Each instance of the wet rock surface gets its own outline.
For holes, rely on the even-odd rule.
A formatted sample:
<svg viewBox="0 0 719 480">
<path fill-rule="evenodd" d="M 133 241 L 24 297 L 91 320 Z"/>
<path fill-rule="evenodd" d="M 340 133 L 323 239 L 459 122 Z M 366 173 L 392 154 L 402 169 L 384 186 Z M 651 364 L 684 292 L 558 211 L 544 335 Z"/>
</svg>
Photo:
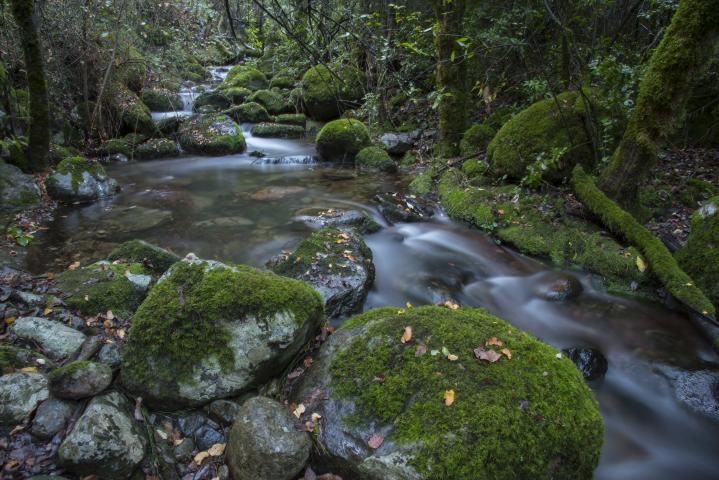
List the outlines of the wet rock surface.
<svg viewBox="0 0 719 480">
<path fill-rule="evenodd" d="M 581 373 L 585 380 L 589 381 L 598 379 L 604 376 L 608 369 L 608 363 L 605 357 L 598 349 L 587 347 L 575 347 L 563 350 L 569 359 L 574 363 Z"/>
<path fill-rule="evenodd" d="M 233 478 L 251 478 L 259 480 L 290 480 L 296 477 L 304 467 L 309 456 L 312 443 L 307 433 L 298 429 L 288 409 L 277 401 L 263 397 L 255 397 L 246 401 L 241 408 L 231 429 L 229 435 L 226 460 Z"/>
<path fill-rule="evenodd" d="M 536 277 L 538 284 L 537 288 L 539 296 L 545 300 L 555 302 L 563 302 L 577 297 L 583 292 L 583 287 L 580 281 L 575 276 L 565 272 L 544 272 Z"/>
<path fill-rule="evenodd" d="M 406 195 L 399 193 L 387 193 L 375 196 L 374 200 L 379 206 L 380 213 L 389 223 L 405 223 L 425 221 L 431 217 L 433 212 L 416 197 L 411 195 Z"/>
</svg>

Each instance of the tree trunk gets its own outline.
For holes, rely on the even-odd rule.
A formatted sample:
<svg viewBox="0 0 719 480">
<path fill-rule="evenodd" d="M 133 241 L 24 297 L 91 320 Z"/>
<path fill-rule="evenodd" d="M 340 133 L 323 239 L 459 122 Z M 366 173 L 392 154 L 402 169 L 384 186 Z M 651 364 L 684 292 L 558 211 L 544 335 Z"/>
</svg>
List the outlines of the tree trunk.
<svg viewBox="0 0 719 480">
<path fill-rule="evenodd" d="M 50 141 L 49 122 L 49 110 L 47 88 L 40 42 L 37 31 L 34 13 L 34 0 L 11 0 L 12 13 L 20 31 L 20 39 L 24 54 L 30 101 L 30 125 L 28 154 L 31 171 L 40 172 L 46 168 Z"/>
<path fill-rule="evenodd" d="M 463 19 L 465 8 L 465 0 L 433 0 L 433 6 L 438 25 L 435 40 L 437 51 L 437 86 L 440 90 L 442 95 L 438 106 L 439 122 L 438 142 L 435 148 L 437 154 L 442 157 L 449 157 L 456 156 L 459 152 L 459 144 L 466 125 L 467 94 L 466 89 L 466 64 L 463 57 L 463 53 L 456 40 L 462 36 Z"/>
<path fill-rule="evenodd" d="M 713 50 L 712 46 L 719 32 L 719 6 L 715 0 L 682 0 L 661 42 L 651 57 L 648 69 L 641 83 L 636 106 L 620 144 L 602 175 L 601 187 L 608 195 L 630 211 L 637 211 L 639 206 L 637 198 L 638 188 L 646 175 L 655 166 L 660 149 L 668 139 L 683 123 L 693 81 L 700 77 L 707 64 L 707 57 Z"/>
</svg>

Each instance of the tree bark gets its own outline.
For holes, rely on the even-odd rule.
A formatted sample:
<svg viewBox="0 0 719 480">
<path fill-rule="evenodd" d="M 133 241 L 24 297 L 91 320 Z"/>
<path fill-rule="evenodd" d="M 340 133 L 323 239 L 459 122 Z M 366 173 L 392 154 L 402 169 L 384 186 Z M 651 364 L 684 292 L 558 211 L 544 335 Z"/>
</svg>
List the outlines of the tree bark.
<svg viewBox="0 0 719 480">
<path fill-rule="evenodd" d="M 437 53 L 437 86 L 440 90 L 442 96 L 438 105 L 439 121 L 438 141 L 435 148 L 438 155 L 442 157 L 449 157 L 456 156 L 459 152 L 459 144 L 466 125 L 466 89 L 466 64 L 463 57 L 463 53 L 456 40 L 462 36 L 463 19 L 465 10 L 465 0 L 433 0 L 433 5 L 438 27 L 435 38 Z"/>
<path fill-rule="evenodd" d="M 641 82 L 636 106 L 623 137 L 609 164 L 602 174 L 601 189 L 629 211 L 639 211 L 637 196 L 639 186 L 647 174 L 656 164 L 660 149 L 664 146 L 667 140 L 683 123 L 693 81 L 700 77 L 707 64 L 707 58 L 719 33 L 719 6 L 715 0 L 681 0 L 679 7 L 660 43 L 651 57 L 647 71 Z"/>
<path fill-rule="evenodd" d="M 28 152 L 29 164 L 32 171 L 39 172 L 46 168 L 50 141 L 49 122 L 49 107 L 47 90 L 41 46 L 37 30 L 34 12 L 34 0 L 11 0 L 12 13 L 20 31 L 20 39 L 24 55 L 30 101 L 30 123 Z"/>
</svg>

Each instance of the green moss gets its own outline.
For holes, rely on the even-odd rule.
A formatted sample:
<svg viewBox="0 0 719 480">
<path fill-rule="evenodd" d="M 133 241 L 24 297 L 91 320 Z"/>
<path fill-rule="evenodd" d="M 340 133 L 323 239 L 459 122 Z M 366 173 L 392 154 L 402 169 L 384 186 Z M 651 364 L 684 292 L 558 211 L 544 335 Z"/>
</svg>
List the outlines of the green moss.
<svg viewBox="0 0 719 480">
<path fill-rule="evenodd" d="M 180 153 L 179 149 L 175 141 L 168 139 L 162 138 L 160 139 L 151 139 L 137 146 L 135 153 L 136 158 L 142 160 L 147 160 L 179 156 Z"/>
<path fill-rule="evenodd" d="M 126 272 L 136 275 L 150 275 L 149 271 L 140 264 L 110 264 L 105 262 L 93 264 L 79 269 L 62 272 L 55 277 L 60 290 L 69 296 L 63 300 L 71 308 L 76 309 L 87 315 L 96 315 L 111 310 L 117 317 L 126 318 L 132 315 L 142 299 L 143 295 L 125 276 Z"/>
<path fill-rule="evenodd" d="M 662 242 L 654 236 L 628 213 L 623 210 L 596 187 L 591 177 L 587 175 L 581 167 L 577 166 L 573 173 L 573 183 L 577 196 L 592 214 L 596 215 L 608 229 L 617 235 L 625 238 L 639 249 L 646 258 L 651 269 L 662 283 L 673 296 L 689 307 L 705 315 L 714 316 L 715 310 L 712 304 L 694 282 L 680 267 Z"/>
<path fill-rule="evenodd" d="M 246 101 L 247 99 L 252 93 L 250 89 L 242 87 L 232 87 L 228 88 L 224 88 L 220 90 L 222 93 L 231 99 L 232 104 L 240 104 Z"/>
<path fill-rule="evenodd" d="M 238 106 L 235 106 L 223 112 L 225 114 L 229 116 L 239 123 L 251 123 L 270 122 L 271 117 L 265 108 L 260 104 L 253 102 L 248 102 Z"/>
<path fill-rule="evenodd" d="M 138 146 L 148 138 L 144 135 L 131 133 L 121 138 L 108 139 L 103 145 L 103 149 L 108 155 L 121 154 L 131 158 L 135 155 L 135 151 Z"/>
<path fill-rule="evenodd" d="M 496 177 L 507 176 L 513 179 L 522 179 L 527 173 L 527 167 L 543 155 L 549 157 L 555 149 L 567 149 L 559 160 L 559 164 L 547 170 L 544 175 L 547 179 L 555 181 L 563 179 L 575 164 L 591 165 L 594 157 L 592 146 L 585 129 L 585 108 L 583 96 L 576 92 L 566 92 L 554 98 L 537 102 L 512 118 L 502 127 L 488 146 L 488 158 L 492 172 Z"/>
<path fill-rule="evenodd" d="M 347 345 L 341 345 L 330 368 L 332 393 L 340 398 L 351 397 L 359 409 L 353 414 L 346 413 L 344 419 L 348 424 L 377 422 L 392 427 L 385 441 L 419 447 L 409 462 L 424 478 L 481 479 L 513 478 L 552 479 L 590 478 L 598 462 L 603 433 L 603 423 L 595 399 L 573 364 L 565 357 L 557 358 L 557 351 L 480 309 L 463 308 L 456 311 L 438 307 L 421 307 L 399 312 L 397 308 L 390 307 L 370 311 L 347 321 L 342 328 L 357 329 Z M 494 336 L 512 353 L 511 361 L 504 356 L 494 364 L 474 359 L 473 350 Z M 412 326 L 413 341 L 401 344 L 400 339 L 405 326 Z M 442 401 L 446 390 L 455 391 L 455 402 L 448 408 Z M 460 357 L 456 362 L 448 361 L 442 349 Z M 416 356 L 418 343 L 426 346 L 427 354 Z"/>
<path fill-rule="evenodd" d="M 475 124 L 464 133 L 461 141 L 460 142 L 460 152 L 462 156 L 467 156 L 481 153 L 485 151 L 496 133 L 494 128 L 487 124 Z"/>
<path fill-rule="evenodd" d="M 353 162 L 357 153 L 363 148 L 371 144 L 368 128 L 361 121 L 353 119 L 339 119 L 327 123 L 319 132 L 316 139 L 318 154 L 327 161 L 336 162 Z"/>
<path fill-rule="evenodd" d="M 379 147 L 374 146 L 370 146 L 364 148 L 357 153 L 355 160 L 357 165 L 361 168 L 373 171 L 388 172 L 396 172 L 397 168 L 396 164 L 385 150 Z"/>
<path fill-rule="evenodd" d="M 281 114 L 274 117 L 274 122 L 281 124 L 295 125 L 300 126 L 304 128 L 307 120 L 305 115 L 300 113 L 296 114 L 289 113 L 287 114 Z"/>
<path fill-rule="evenodd" d="M 78 373 L 89 369 L 93 367 L 94 362 L 83 360 L 76 360 L 56 369 L 49 373 L 48 378 L 51 385 L 65 381 L 65 379 L 71 379 Z"/>
<path fill-rule="evenodd" d="M 164 112 L 174 111 L 183 109 L 183 103 L 181 98 L 178 94 L 166 89 L 144 89 L 142 92 L 141 98 L 143 102 L 151 111 Z"/>
<path fill-rule="evenodd" d="M 118 52 L 118 62 L 114 71 L 115 79 L 134 92 L 140 92 L 144 85 L 147 78 L 148 69 L 146 60 L 136 47 L 129 43 L 123 43 Z"/>
<path fill-rule="evenodd" d="M 110 87 L 109 91 L 111 108 L 121 123 L 126 132 L 138 132 L 150 135 L 155 132 L 155 126 L 150 114 L 148 107 L 142 102 L 138 96 L 123 85 L 118 83 L 113 83 Z"/>
<path fill-rule="evenodd" d="M 269 84 L 270 88 L 290 89 L 294 88 L 296 82 L 293 77 L 286 75 L 275 75 L 271 80 Z"/>
<path fill-rule="evenodd" d="M 74 157 L 69 157 L 63 160 L 55 167 L 55 171 L 63 175 L 70 174 L 72 179 L 73 188 L 77 189 L 78 185 L 82 182 L 83 172 L 88 172 L 90 175 L 98 177 L 107 177 L 106 172 L 100 163 L 94 160 L 78 156 Z"/>
<path fill-rule="evenodd" d="M 223 91 L 219 90 L 212 91 L 203 93 L 196 98 L 193 104 L 193 111 L 198 112 L 203 107 L 211 107 L 215 110 L 219 111 L 228 108 L 232 103 L 232 98 Z"/>
<path fill-rule="evenodd" d="M 431 193 L 433 189 L 433 175 L 431 171 L 427 171 L 415 177 L 413 181 L 408 186 L 409 191 L 415 194 L 422 195 L 427 195 Z"/>
<path fill-rule="evenodd" d="M 159 274 L 163 273 L 172 265 L 181 259 L 178 256 L 166 250 L 151 244 L 142 240 L 130 240 L 113 249 L 107 259 L 112 262 L 119 261 L 126 263 L 139 263 Z"/>
<path fill-rule="evenodd" d="M 438 190 L 443 204 L 449 215 L 454 218 L 465 221 L 486 230 L 493 230 L 496 224 L 490 201 L 490 195 L 488 191 L 476 189 L 464 189 L 459 186 L 460 178 L 456 172 L 450 171 L 442 177 L 439 183 Z"/>
<path fill-rule="evenodd" d="M 175 265 L 165 279 L 154 287 L 133 318 L 123 360 L 123 373 L 137 383 L 151 377 L 155 381 L 188 381 L 192 375 L 192 365 L 196 365 L 201 359 L 215 357 L 224 370 L 234 366 L 233 352 L 228 348 L 230 335 L 225 322 L 251 316 L 266 320 L 281 312 L 290 312 L 299 326 L 322 315 L 322 302 L 318 294 L 306 284 L 242 265 L 207 268 L 207 264 L 180 262 Z"/>
<path fill-rule="evenodd" d="M 258 103 L 264 106 L 270 114 L 278 114 L 286 111 L 287 107 L 282 96 L 275 92 L 268 90 L 258 90 L 248 97 L 247 101 Z"/>
<path fill-rule="evenodd" d="M 403 156 L 399 165 L 403 168 L 410 168 L 416 165 L 418 160 L 417 155 L 411 151 L 407 151 Z"/>
<path fill-rule="evenodd" d="M 486 173 L 487 169 L 487 165 L 483 162 L 476 159 L 471 159 L 464 162 L 462 166 L 462 170 L 465 175 L 469 178 L 480 177 Z"/>
<path fill-rule="evenodd" d="M 355 104 L 362 98 L 365 79 L 364 75 L 354 67 L 346 66 L 338 66 L 331 71 L 323 64 L 309 69 L 302 78 L 302 97 L 309 116 L 317 120 L 330 120 L 338 117 L 347 107 Z"/>
<path fill-rule="evenodd" d="M 255 68 L 247 65 L 237 65 L 230 69 L 221 87 L 222 88 L 243 87 L 252 90 L 259 90 L 267 88 L 268 84 L 267 76 Z"/>
<path fill-rule="evenodd" d="M 684 270 L 693 279 L 715 306 L 719 305 L 719 197 L 714 197 L 693 214 L 690 234 L 686 246 L 676 253 L 676 257 L 679 264 Z"/>
<path fill-rule="evenodd" d="M 226 115 L 203 115 L 187 121 L 181 126 L 178 135 L 180 143 L 183 149 L 189 152 L 210 155 L 225 155 L 243 152 L 247 146 L 240 127 Z"/>
<path fill-rule="evenodd" d="M 15 347 L 10 345 L 0 344 L 0 375 L 27 367 L 39 367 L 37 360 L 41 360 L 45 366 L 52 366 L 52 362 L 43 355 L 27 349 Z"/>
<path fill-rule="evenodd" d="M 252 135 L 260 137 L 298 138 L 303 137 L 305 133 L 305 128 L 301 126 L 273 123 L 260 123 L 253 126 L 251 130 Z"/>
<path fill-rule="evenodd" d="M 696 207 L 699 203 L 707 200 L 718 193 L 719 191 L 712 183 L 701 179 L 691 178 L 686 181 L 683 189 L 680 195 L 680 199 L 683 204 L 691 208 Z"/>
</svg>

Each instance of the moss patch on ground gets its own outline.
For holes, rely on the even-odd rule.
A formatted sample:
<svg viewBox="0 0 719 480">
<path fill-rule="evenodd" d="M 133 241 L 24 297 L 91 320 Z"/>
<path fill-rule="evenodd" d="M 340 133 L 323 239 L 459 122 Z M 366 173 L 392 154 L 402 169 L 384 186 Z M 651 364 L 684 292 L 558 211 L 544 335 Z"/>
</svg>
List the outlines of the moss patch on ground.
<svg viewBox="0 0 719 480">
<path fill-rule="evenodd" d="M 603 422 L 593 395 L 572 363 L 553 348 L 480 309 L 463 308 L 455 311 L 439 307 L 427 307 L 398 310 L 395 306 L 370 311 L 349 320 L 342 328 L 358 329 L 348 345 L 340 347 L 330 368 L 333 394 L 343 398 L 351 398 L 358 407 L 358 411 L 343 418 L 349 425 L 377 421 L 381 425 L 391 425 L 391 432 L 385 440 L 419 449 L 409 462 L 424 478 L 481 479 L 513 478 L 554 479 L 590 478 L 598 462 L 603 436 Z M 495 364 L 478 360 L 472 352 L 478 347 L 496 350 L 506 348 L 512 359 L 503 353 Z M 406 343 L 399 341 L 406 326 L 412 327 L 412 339 Z M 452 390 L 455 401 L 448 407 L 444 401 L 445 392 Z M 502 347 L 488 347 L 485 343 L 494 337 L 502 342 Z M 447 358 L 449 354 L 458 356 L 454 362 Z M 422 347 L 426 353 L 418 354 Z"/>
</svg>

